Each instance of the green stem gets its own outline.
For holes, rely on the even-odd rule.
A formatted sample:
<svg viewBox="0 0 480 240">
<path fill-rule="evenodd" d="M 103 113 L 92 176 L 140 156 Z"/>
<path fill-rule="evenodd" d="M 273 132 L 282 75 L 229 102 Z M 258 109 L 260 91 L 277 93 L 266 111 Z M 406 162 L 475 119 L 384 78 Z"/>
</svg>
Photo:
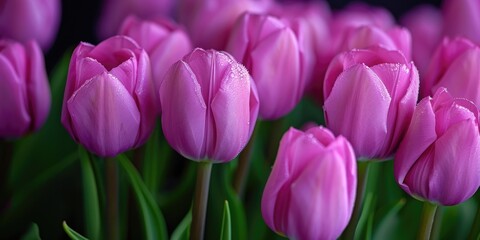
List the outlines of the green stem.
<svg viewBox="0 0 480 240">
<path fill-rule="evenodd" d="M 355 205 L 352 213 L 352 217 L 344 233 L 344 239 L 354 239 L 355 235 L 356 227 L 357 229 L 358 222 L 362 213 L 363 201 L 365 193 L 368 175 L 368 171 L 370 163 L 369 161 L 358 162 L 357 168 L 357 189 L 355 201 Z"/>
<path fill-rule="evenodd" d="M 245 188 L 245 184 L 248 177 L 249 170 L 251 159 L 251 155 L 253 148 L 254 143 L 257 130 L 257 128 L 256 127 L 248 143 L 239 156 L 238 165 L 236 171 L 235 170 L 234 181 L 233 186 L 236 193 L 240 196 L 242 196 Z"/>
<path fill-rule="evenodd" d="M 204 236 L 204 230 L 206 215 L 209 187 L 212 166 L 212 162 L 199 162 L 197 170 L 197 176 L 196 187 L 193 206 L 192 217 L 192 223 L 190 231 L 190 238 L 194 240 L 202 240 Z"/>
<path fill-rule="evenodd" d="M 422 219 L 418 237 L 417 239 L 423 240 L 427 240 L 431 238 L 430 237 L 432 230 L 433 223 L 435 218 L 435 214 L 437 209 L 437 205 L 426 201 L 425 200 L 423 208 Z"/>
<path fill-rule="evenodd" d="M 0 140 L 0 213 L 3 213 L 8 207 L 9 200 L 10 196 L 10 190 L 8 184 L 8 179 L 10 175 L 9 173 L 11 165 L 13 153 L 13 143 L 8 141 Z"/>
<path fill-rule="evenodd" d="M 108 239 L 115 240 L 119 239 L 119 213 L 118 208 L 119 204 L 118 193 L 119 195 L 118 186 L 118 171 L 117 163 L 115 158 L 105 158 L 106 164 L 106 181 L 107 203 L 106 209 L 107 211 L 107 227 Z"/>
<path fill-rule="evenodd" d="M 479 235 L 480 225 L 480 207 L 479 207 L 476 214 L 475 219 L 469 234 L 468 239 L 470 240 L 474 240 L 478 239 Z"/>
</svg>

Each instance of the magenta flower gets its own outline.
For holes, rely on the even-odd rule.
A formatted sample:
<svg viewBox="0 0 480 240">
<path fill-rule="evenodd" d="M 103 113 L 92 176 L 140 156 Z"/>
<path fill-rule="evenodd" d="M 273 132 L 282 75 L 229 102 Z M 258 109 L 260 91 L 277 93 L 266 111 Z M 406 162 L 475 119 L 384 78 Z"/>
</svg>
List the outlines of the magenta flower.
<svg viewBox="0 0 480 240">
<path fill-rule="evenodd" d="M 480 72 L 477 70 L 480 65 L 480 49 L 478 45 L 474 44 L 467 39 L 461 38 L 450 39 L 446 38 L 437 49 L 432 59 L 427 72 L 421 83 L 421 96 L 424 97 L 433 95 L 439 87 L 446 87 L 451 95 L 455 97 L 467 98 L 476 104 L 480 104 L 480 91 L 479 87 L 480 81 Z"/>
<path fill-rule="evenodd" d="M 90 151 L 102 157 L 112 157 L 127 150 L 138 147 L 146 141 L 153 129 L 157 112 L 149 59 L 147 53 L 130 38 L 123 36 L 114 36 L 95 46 L 85 43 L 80 43 L 73 53 L 70 63 L 62 110 L 62 123 L 74 140 L 81 144 Z"/>
<path fill-rule="evenodd" d="M 13 39 L 25 43 L 31 40 L 36 40 L 41 47 L 45 50 L 49 49 L 55 39 L 59 27 L 61 12 L 61 5 L 60 0 L 3 0 L 0 4 L 0 37 Z"/>
<path fill-rule="evenodd" d="M 42 52 L 40 48 L 36 42 L 30 41 L 23 45 L 17 42 L 5 40 L 0 40 L 0 74 L 1 78 L 0 83 L 0 138 L 5 138 L 18 137 L 39 129 L 44 123 L 48 116 L 51 102 L 51 95 Z"/>
<path fill-rule="evenodd" d="M 306 81 L 306 73 L 302 72 L 304 63 L 303 53 L 295 33 L 287 24 L 276 18 L 271 16 L 246 13 L 239 18 L 233 30 L 226 50 L 234 57 L 240 61 L 249 71 L 256 84 L 258 91 L 261 104 L 260 107 L 260 117 L 264 119 L 276 119 L 289 113 L 296 105 L 300 100 L 304 92 Z"/>
<path fill-rule="evenodd" d="M 399 51 L 391 51 L 378 47 L 353 50 L 337 55 L 332 61 L 327 71 L 324 84 L 324 91 L 325 101 L 324 107 L 326 124 L 336 134 L 345 136 L 352 144 L 359 158 L 388 158 L 393 155 L 409 124 L 417 100 L 419 79 L 417 70 L 413 63 L 408 61 Z"/>
<path fill-rule="evenodd" d="M 464 37 L 469 39 L 476 43 L 480 43 L 480 1 L 476 0 L 443 0 L 442 10 L 444 18 L 444 34 L 451 37 Z"/>
<path fill-rule="evenodd" d="M 422 5 L 412 10 L 402 17 L 401 22 L 410 32 L 412 36 L 412 58 L 419 70 L 421 77 L 425 74 L 436 47 L 441 40 L 442 32 L 442 18 L 440 10 L 428 5 Z"/>
<path fill-rule="evenodd" d="M 132 38 L 149 54 L 152 67 L 155 89 L 158 90 L 162 80 L 170 66 L 182 58 L 192 50 L 192 45 L 188 37 L 184 31 L 174 24 L 166 20 L 159 19 L 157 20 L 141 20 L 134 16 L 129 16 L 124 22 L 120 29 L 119 34 L 128 36 Z"/>
<path fill-rule="evenodd" d="M 172 0 L 104 0 L 99 20 L 97 26 L 97 34 L 100 39 L 105 39 L 114 35 L 118 32 L 123 21 L 130 15 L 134 15 L 143 19 L 154 19 L 159 17 L 168 16 L 174 3 Z"/>
<path fill-rule="evenodd" d="M 234 60 L 228 53 L 211 50 L 206 51 L 198 48 L 173 65 L 169 70 L 160 88 L 159 93 L 162 110 L 162 127 L 166 139 L 175 150 L 184 156 L 192 160 L 199 161 L 227 162 L 236 157 L 245 146 L 249 140 L 256 122 L 259 107 L 259 103 L 255 86 L 253 81 L 245 68 Z"/>
<path fill-rule="evenodd" d="M 207 49 L 211 48 L 221 50 L 225 49 L 231 30 L 237 18 L 245 12 L 251 12 L 260 13 L 265 12 L 270 4 L 271 0 L 211 0 L 207 1 L 189 0 L 181 0 L 179 4 L 179 11 L 180 23 L 186 26 L 188 32 L 195 46 Z"/>
<path fill-rule="evenodd" d="M 329 130 L 321 127 L 314 127 L 304 132 L 291 128 L 282 138 L 275 163 L 264 190 L 262 198 L 262 215 L 267 225 L 274 231 L 293 239 L 334 239 L 338 238 L 350 220 L 355 200 L 357 180 L 355 154 L 349 142 L 341 136 L 336 138 Z"/>
<path fill-rule="evenodd" d="M 478 109 L 472 102 L 465 99 L 454 98 L 443 88 L 439 88 L 433 97 L 427 97 L 421 100 L 414 112 L 411 123 L 395 157 L 394 164 L 395 178 L 402 189 L 414 197 L 445 205 L 455 205 L 468 199 L 476 192 L 480 185 L 480 138 L 478 124 Z"/>
</svg>

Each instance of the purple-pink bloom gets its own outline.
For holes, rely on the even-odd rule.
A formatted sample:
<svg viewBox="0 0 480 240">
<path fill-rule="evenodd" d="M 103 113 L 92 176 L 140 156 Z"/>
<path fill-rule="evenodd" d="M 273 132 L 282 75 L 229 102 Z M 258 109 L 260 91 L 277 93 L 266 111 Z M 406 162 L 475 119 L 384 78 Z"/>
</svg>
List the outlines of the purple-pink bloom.
<svg viewBox="0 0 480 240">
<path fill-rule="evenodd" d="M 56 37 L 60 22 L 61 10 L 61 5 L 60 0 L 3 0 L 0 4 L 0 37 L 13 39 L 25 43 L 31 40 L 36 40 L 42 49 L 46 50 L 50 48 Z"/>
<path fill-rule="evenodd" d="M 445 38 L 435 52 L 432 58 L 427 72 L 421 82 L 421 97 L 432 96 L 438 88 L 443 87 L 447 88 L 450 94 L 455 97 L 467 98 L 476 104 L 480 104 L 480 74 L 479 70 L 480 62 L 480 50 L 479 46 L 464 38 L 459 38 L 451 39 Z"/>
<path fill-rule="evenodd" d="M 20 43 L 8 40 L 0 40 L 0 110 L 0 138 L 7 138 L 18 137 L 39 129 L 44 123 L 48 116 L 51 102 L 51 95 L 42 52 L 36 41 L 29 41 L 25 44 Z"/>
<path fill-rule="evenodd" d="M 74 140 L 83 145 L 88 150 L 102 157 L 112 157 L 127 150 L 138 147 L 146 141 L 153 129 L 157 112 L 156 101 L 148 55 L 134 40 L 125 36 L 115 36 L 105 40 L 96 46 L 81 42 L 74 51 L 70 62 L 62 110 L 62 123 Z"/>
<path fill-rule="evenodd" d="M 458 204 L 468 199 L 476 192 L 480 185 L 480 137 L 478 125 L 478 110 L 474 103 L 466 99 L 454 98 L 449 94 L 445 88 L 439 88 L 433 97 L 427 97 L 421 100 L 414 112 L 411 123 L 405 136 L 401 143 L 394 160 L 394 171 L 396 180 L 402 189 L 414 197 L 445 205 L 453 205 Z"/>
<path fill-rule="evenodd" d="M 227 51 L 248 69 L 257 86 L 260 102 L 260 117 L 264 119 L 277 119 L 289 113 L 296 105 L 300 100 L 304 92 L 307 77 L 307 73 L 303 72 L 305 62 L 303 56 L 303 50 L 294 31 L 285 23 L 279 19 L 272 16 L 247 13 L 239 18 L 233 30 L 227 47 Z"/>
<path fill-rule="evenodd" d="M 165 19 L 147 20 L 142 20 L 134 16 L 128 16 L 122 25 L 119 32 L 120 35 L 126 35 L 132 38 L 138 43 L 140 47 L 144 48 L 149 55 L 152 68 L 154 83 L 157 91 L 165 74 L 171 65 L 181 59 L 192 50 L 192 45 L 188 36 L 180 27 Z"/>
<path fill-rule="evenodd" d="M 446 36 L 455 37 L 465 37 L 478 44 L 480 44 L 480 1 L 476 0 L 444 0 L 442 6 L 442 10 L 444 19 L 444 23 L 443 32 Z"/>
<path fill-rule="evenodd" d="M 418 97 L 419 79 L 417 70 L 413 63 L 408 61 L 401 52 L 377 47 L 366 49 L 356 49 L 337 55 L 332 61 L 327 71 L 324 84 L 324 94 L 325 98 L 324 105 L 326 124 L 334 133 L 345 136 L 352 144 L 358 157 L 370 159 L 375 158 L 385 159 L 393 155 L 409 124 Z"/>
<path fill-rule="evenodd" d="M 175 2 L 171 0 L 103 0 L 103 6 L 97 26 L 97 34 L 100 39 L 105 39 L 114 35 L 118 32 L 123 21 L 130 15 L 134 15 L 143 19 L 154 19 L 160 17 L 168 16 L 170 13 Z"/>
<path fill-rule="evenodd" d="M 440 10 L 432 6 L 426 5 L 422 5 L 415 8 L 402 17 L 401 22 L 410 32 L 412 36 L 412 58 L 419 70 L 421 76 L 423 77 L 427 70 L 428 66 L 436 47 L 440 41 L 442 36 L 442 18 Z"/>
<path fill-rule="evenodd" d="M 334 239 L 338 238 L 350 220 L 355 200 L 357 180 L 356 161 L 353 149 L 349 142 L 342 136 L 336 137 L 327 129 L 320 127 L 313 127 L 304 132 L 292 128 L 285 133 L 281 140 L 276 160 L 264 190 L 261 204 L 263 217 L 267 225 L 274 231 L 293 239 L 305 240 L 312 239 Z"/>
<path fill-rule="evenodd" d="M 235 158 L 245 146 L 249 140 L 257 119 L 259 104 L 255 85 L 247 70 L 231 56 L 225 52 L 197 48 L 173 65 L 168 71 L 160 88 L 159 93 L 162 112 L 162 127 L 166 139 L 175 150 L 187 158 L 197 161 L 228 162 Z"/>
<path fill-rule="evenodd" d="M 211 48 L 219 50 L 224 50 L 228 40 L 230 32 L 238 17 L 242 15 L 245 12 L 249 12 L 262 13 L 266 11 L 271 4 L 271 0 L 211 0 L 207 1 L 189 0 L 181 0 L 179 3 L 179 20 L 186 28 L 195 46 L 207 49 Z"/>
</svg>

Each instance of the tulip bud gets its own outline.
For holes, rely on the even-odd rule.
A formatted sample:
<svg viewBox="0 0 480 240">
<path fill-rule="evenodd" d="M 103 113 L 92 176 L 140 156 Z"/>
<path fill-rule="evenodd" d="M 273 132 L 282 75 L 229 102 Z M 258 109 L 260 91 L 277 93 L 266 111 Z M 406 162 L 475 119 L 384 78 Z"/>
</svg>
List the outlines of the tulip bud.
<svg viewBox="0 0 480 240">
<path fill-rule="evenodd" d="M 408 12 L 401 20 L 402 24 L 409 30 L 412 36 L 412 58 L 419 70 L 421 77 L 425 74 L 436 47 L 441 40 L 442 32 L 442 18 L 440 10 L 428 5 L 422 5 Z"/>
<path fill-rule="evenodd" d="M 187 158 L 197 161 L 209 160 L 215 162 L 227 162 L 236 157 L 245 146 L 251 135 L 257 118 L 259 105 L 255 84 L 245 68 L 234 60 L 228 53 L 211 50 L 206 51 L 198 48 L 173 65 L 168 71 L 160 88 L 159 93 L 162 112 L 162 127 L 166 139 L 175 150 Z"/>
<path fill-rule="evenodd" d="M 263 193 L 261 206 L 264 220 L 271 229 L 292 239 L 334 239 L 338 238 L 350 220 L 355 200 L 357 180 L 356 171 L 357 166 L 354 152 L 348 141 L 341 136 L 336 138 L 329 130 L 321 127 L 314 127 L 304 132 L 292 128 L 282 137 L 276 159 Z"/>
<path fill-rule="evenodd" d="M 421 97 L 431 96 L 438 88 L 443 87 L 447 88 L 450 94 L 455 97 L 467 98 L 476 104 L 480 104 L 480 91 L 479 87 L 480 81 L 480 72 L 477 70 L 480 65 L 480 48 L 468 40 L 463 38 L 458 38 L 451 40 L 446 38 L 438 48 L 433 56 L 427 72 L 421 84 Z"/>
<path fill-rule="evenodd" d="M 144 19 L 154 19 L 159 17 L 166 16 L 169 14 L 174 3 L 172 0 L 104 0 L 97 30 L 97 34 L 100 39 L 105 39 L 117 33 L 123 21 L 130 15 L 134 15 Z"/>
<path fill-rule="evenodd" d="M 303 67 L 302 54 L 298 40 L 293 30 L 283 22 L 276 18 L 271 16 L 246 13 L 239 18 L 233 30 L 226 50 L 236 59 L 242 62 L 249 71 L 256 84 L 259 94 L 260 104 L 260 117 L 266 119 L 275 119 L 283 116 L 289 113 L 296 105 L 300 100 L 303 95 L 306 82 L 305 73 L 302 72 Z"/>
<path fill-rule="evenodd" d="M 453 205 L 461 203 L 471 197 L 477 190 L 480 185 L 480 137 L 478 125 L 478 110 L 474 103 L 465 99 L 454 98 L 443 88 L 439 88 L 433 98 L 427 97 L 421 100 L 414 112 L 411 123 L 395 157 L 394 164 L 395 178 L 402 189 L 414 197 L 445 205 Z"/>
<path fill-rule="evenodd" d="M 388 158 L 392 156 L 407 128 L 417 101 L 419 79 L 417 70 L 413 63 L 409 63 L 399 51 L 391 51 L 378 47 L 373 48 L 352 50 L 338 55 L 332 61 L 327 71 L 324 86 L 325 103 L 324 107 L 326 124 L 334 133 L 344 135 L 352 144 L 358 157 L 370 159 L 375 158 Z"/>
<path fill-rule="evenodd" d="M 120 35 L 126 35 L 132 38 L 149 54 L 152 67 L 155 89 L 158 90 L 162 80 L 170 66 L 182 58 L 192 50 L 192 45 L 188 37 L 184 31 L 174 24 L 162 19 L 154 20 L 141 20 L 134 16 L 129 16 L 124 22 L 119 32 Z"/>
<path fill-rule="evenodd" d="M 80 43 L 75 50 L 71 59 L 68 74 L 62 110 L 62 123 L 74 140 L 85 146 L 90 151 L 102 157 L 112 157 L 122 152 L 142 145 L 148 138 L 154 127 L 156 114 L 155 97 L 149 59 L 147 53 L 135 43 L 132 39 L 125 36 L 114 36 L 95 46 L 85 43 Z"/>
<path fill-rule="evenodd" d="M 469 39 L 478 44 L 480 44 L 480 1 L 476 0 L 443 0 L 442 10 L 444 18 L 444 35 L 452 37 L 464 37 Z"/>
<path fill-rule="evenodd" d="M 21 42 L 26 42 L 32 40 L 36 40 L 41 47 L 45 50 L 49 49 L 55 39 L 59 27 L 61 11 L 61 5 L 60 0 L 3 0 L 0 4 L 0 37 L 14 39 Z"/>
<path fill-rule="evenodd" d="M 17 42 L 5 40 L 0 40 L 0 94 L 2 101 L 0 101 L 0 138 L 5 138 L 18 137 L 39 129 L 44 123 L 48 116 L 51 102 L 51 95 L 42 52 L 36 42 L 30 41 L 23 45 Z"/>
</svg>

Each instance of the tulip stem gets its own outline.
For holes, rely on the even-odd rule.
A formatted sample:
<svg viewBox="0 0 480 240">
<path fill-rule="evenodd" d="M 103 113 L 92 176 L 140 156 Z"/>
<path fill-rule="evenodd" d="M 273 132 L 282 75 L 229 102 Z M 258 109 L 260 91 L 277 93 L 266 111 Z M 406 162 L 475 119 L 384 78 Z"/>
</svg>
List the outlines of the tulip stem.
<svg viewBox="0 0 480 240">
<path fill-rule="evenodd" d="M 480 207 L 477 211 L 474 221 L 474 222 L 470 231 L 468 239 L 471 240 L 475 240 L 479 238 L 480 236 L 479 232 L 480 226 Z"/>
<path fill-rule="evenodd" d="M 8 181 L 10 166 L 12 161 L 13 149 L 13 143 L 8 141 L 0 140 L 0 215 L 7 207 L 8 203 L 8 199 L 10 194 L 9 192 Z"/>
<path fill-rule="evenodd" d="M 437 209 L 437 205 L 426 201 L 425 200 L 423 208 L 422 219 L 418 237 L 417 239 L 426 240 L 430 239 L 430 237 L 432 230 L 433 222 L 434 224 L 435 214 Z"/>
<path fill-rule="evenodd" d="M 255 127 L 251 138 L 246 146 L 240 154 L 239 157 L 237 169 L 236 169 L 234 177 L 234 181 L 233 186 L 236 193 L 240 196 L 242 196 L 244 191 L 246 181 L 248 177 L 249 170 L 251 159 L 251 154 L 252 152 L 257 130 L 257 127 Z"/>
<path fill-rule="evenodd" d="M 363 204 L 363 200 L 365 193 L 367 182 L 368 174 L 368 170 L 370 165 L 370 161 L 359 161 L 357 167 L 358 165 L 357 174 L 357 190 L 355 199 L 355 203 L 351 219 L 344 233 L 344 239 L 354 239 L 357 226 L 362 212 Z"/>
<path fill-rule="evenodd" d="M 192 221 L 190 233 L 190 239 L 197 240 L 202 240 L 204 236 L 204 230 L 206 215 L 209 187 L 210 178 L 212 166 L 212 163 L 208 161 L 204 162 L 199 162 L 197 170 L 196 188 L 195 193 L 193 206 L 192 217 Z"/>
<path fill-rule="evenodd" d="M 108 239 L 113 240 L 119 239 L 119 208 L 118 197 L 119 193 L 118 188 L 118 178 L 117 163 L 115 158 L 105 158 L 106 178 L 106 182 L 107 204 L 106 208 L 107 214 L 106 213 L 107 218 L 106 221 L 107 223 Z"/>
</svg>

